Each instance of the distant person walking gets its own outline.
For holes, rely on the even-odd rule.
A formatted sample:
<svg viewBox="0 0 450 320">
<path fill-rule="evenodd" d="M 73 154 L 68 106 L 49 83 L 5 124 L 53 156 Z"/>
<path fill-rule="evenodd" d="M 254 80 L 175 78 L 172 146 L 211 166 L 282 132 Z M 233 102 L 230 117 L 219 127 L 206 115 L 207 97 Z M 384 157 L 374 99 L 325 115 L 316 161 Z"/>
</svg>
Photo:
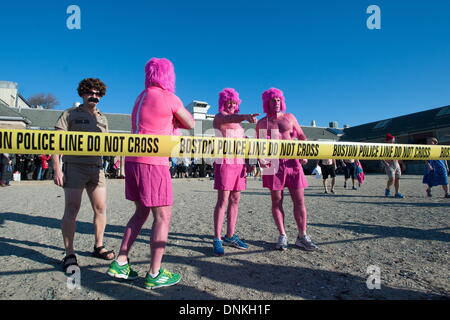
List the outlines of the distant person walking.
<svg viewBox="0 0 450 320">
<path fill-rule="evenodd" d="M 387 185 L 385 191 L 385 196 L 388 197 L 390 196 L 390 189 L 392 185 L 394 185 L 395 191 L 394 198 L 404 198 L 404 195 L 399 192 L 400 186 L 400 178 L 402 174 L 401 167 L 403 164 L 403 160 L 382 160 L 383 165 L 384 163 L 386 173 L 388 177 Z M 386 143 L 394 144 L 396 142 L 396 138 L 389 133 L 386 133 Z"/>
<path fill-rule="evenodd" d="M 432 197 L 431 191 L 432 187 L 441 185 L 444 191 L 444 198 L 450 198 L 449 192 L 448 181 L 449 168 L 446 160 L 427 160 L 425 167 L 425 173 L 423 179 L 423 183 L 428 185 L 426 192 L 428 197 Z M 434 145 L 438 145 L 438 140 L 433 137 L 427 139 L 427 144 Z"/>
<path fill-rule="evenodd" d="M 355 160 L 355 172 L 356 178 L 358 182 L 358 187 L 362 187 L 361 186 L 364 182 L 365 178 L 365 174 L 361 163 L 359 160 Z"/>
<path fill-rule="evenodd" d="M 336 178 L 336 171 L 337 167 L 336 160 L 334 159 L 324 159 L 319 161 L 321 165 L 323 184 L 325 191 L 324 191 L 327 195 L 328 193 L 327 181 L 328 177 L 331 177 L 331 185 L 330 192 L 335 195 L 335 190 L 334 190 Z"/>
<path fill-rule="evenodd" d="M 10 185 L 10 181 L 12 178 L 12 162 L 10 154 L 6 153 L 2 153 L 4 154 L 0 154 L 1 161 L 1 166 L 0 175 L 1 173 L 0 180 L 0 186 L 3 187 L 12 186 Z"/>
<path fill-rule="evenodd" d="M 355 183 L 355 176 L 356 178 L 355 171 L 356 167 L 355 166 L 355 160 L 353 159 L 345 159 L 343 160 L 344 166 L 344 174 L 345 178 L 344 187 L 345 189 L 347 186 L 347 181 L 350 177 L 352 181 L 352 190 L 356 190 Z"/>
</svg>

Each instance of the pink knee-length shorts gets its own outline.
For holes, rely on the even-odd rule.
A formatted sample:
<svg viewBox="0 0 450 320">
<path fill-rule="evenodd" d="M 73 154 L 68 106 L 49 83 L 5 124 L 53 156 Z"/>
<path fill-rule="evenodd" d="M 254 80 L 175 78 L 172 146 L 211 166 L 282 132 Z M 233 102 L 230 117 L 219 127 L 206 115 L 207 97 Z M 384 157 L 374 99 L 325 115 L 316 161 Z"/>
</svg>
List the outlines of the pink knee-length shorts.
<svg viewBox="0 0 450 320">
<path fill-rule="evenodd" d="M 220 164 L 214 163 L 214 189 L 218 190 L 237 191 L 241 191 L 246 189 L 246 173 L 244 164 Z"/>
<path fill-rule="evenodd" d="M 125 169 L 125 195 L 128 200 L 141 202 L 144 206 L 149 207 L 171 206 L 173 204 L 172 185 L 170 171 L 168 166 L 147 164 L 134 162 L 126 162 Z"/>
<path fill-rule="evenodd" d="M 263 187 L 268 188 L 271 190 L 282 190 L 286 187 L 292 189 L 303 189 L 308 187 L 308 183 L 303 171 L 303 169 L 298 159 L 279 159 L 278 166 L 278 170 L 277 167 L 276 161 L 272 161 L 271 168 L 263 170 Z"/>
</svg>

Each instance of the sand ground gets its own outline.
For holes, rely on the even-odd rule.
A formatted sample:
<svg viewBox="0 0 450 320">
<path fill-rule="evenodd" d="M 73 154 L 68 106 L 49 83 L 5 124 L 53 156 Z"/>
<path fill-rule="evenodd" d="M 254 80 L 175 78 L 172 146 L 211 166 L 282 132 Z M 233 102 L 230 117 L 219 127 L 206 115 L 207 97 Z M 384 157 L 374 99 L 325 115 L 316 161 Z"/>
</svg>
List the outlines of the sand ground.
<svg viewBox="0 0 450 320">
<path fill-rule="evenodd" d="M 325 195 L 320 181 L 309 175 L 310 187 L 305 191 L 308 214 L 308 233 L 320 249 L 315 252 L 305 252 L 295 247 L 296 227 L 292 213 L 292 203 L 286 191 L 285 206 L 287 232 L 290 243 L 288 250 L 282 252 L 273 250 L 277 232 L 272 218 L 270 197 L 260 181 L 249 178 L 246 192 L 242 192 L 237 233 L 251 245 L 247 251 L 227 247 L 225 257 L 215 257 L 212 253 L 212 212 L 217 198 L 210 179 L 173 179 L 175 201 L 169 240 L 162 266 L 183 276 L 179 285 L 152 291 L 143 289 L 144 277 L 149 265 L 149 240 L 151 220 L 147 221 L 130 254 L 132 264 L 142 277 L 132 283 L 116 281 L 105 275 L 109 262 L 90 257 L 93 244 L 92 210 L 85 193 L 79 216 L 75 244 L 81 269 L 80 289 L 68 289 L 66 276 L 62 273 L 60 261 L 64 257 L 60 225 L 64 204 L 63 190 L 49 181 L 12 182 L 13 186 L 0 189 L 0 253 L 2 264 L 0 275 L 0 299 L 78 299 L 82 300 L 109 299 L 247 299 L 255 300 L 293 299 L 448 299 L 450 295 L 449 267 L 450 235 L 450 200 L 442 197 L 442 188 L 433 188 L 433 198 L 426 198 L 420 176 L 402 176 L 401 191 L 406 195 L 406 199 L 384 198 L 383 191 L 386 179 L 384 175 L 369 175 L 364 185 L 356 191 L 343 188 L 343 176 L 337 176 L 337 195 Z M 134 209 L 134 204 L 124 199 L 124 180 L 108 180 L 108 224 L 105 235 L 107 247 L 118 251 L 124 228 Z M 368 266 L 378 266 L 381 277 L 381 289 L 368 290 L 366 283 Z"/>
</svg>

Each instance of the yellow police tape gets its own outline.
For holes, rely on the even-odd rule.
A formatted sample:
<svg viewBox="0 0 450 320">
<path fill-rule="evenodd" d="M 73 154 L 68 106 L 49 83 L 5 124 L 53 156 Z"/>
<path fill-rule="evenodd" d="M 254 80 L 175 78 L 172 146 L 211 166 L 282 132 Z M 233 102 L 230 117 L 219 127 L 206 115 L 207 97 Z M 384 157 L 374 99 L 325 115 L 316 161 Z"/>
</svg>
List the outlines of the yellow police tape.
<svg viewBox="0 0 450 320">
<path fill-rule="evenodd" d="M 125 134 L 80 132 L 29 130 L 0 129 L 0 152 L 15 154 L 53 154 L 76 155 L 97 155 L 178 157 L 201 158 L 243 158 L 252 159 L 256 158 L 275 159 L 345 159 L 378 160 L 398 159 L 409 160 L 425 160 L 450 159 L 450 146 L 370 143 L 284 140 L 247 139 L 187 136 L 169 136 Z"/>
</svg>

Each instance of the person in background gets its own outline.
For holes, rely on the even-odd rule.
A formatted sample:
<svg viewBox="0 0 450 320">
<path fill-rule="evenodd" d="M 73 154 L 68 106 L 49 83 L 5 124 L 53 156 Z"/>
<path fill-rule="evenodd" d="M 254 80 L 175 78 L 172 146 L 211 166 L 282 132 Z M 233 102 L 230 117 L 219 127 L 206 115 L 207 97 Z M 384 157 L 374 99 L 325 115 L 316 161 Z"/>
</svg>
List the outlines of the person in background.
<svg viewBox="0 0 450 320">
<path fill-rule="evenodd" d="M 355 164 L 355 160 L 353 159 L 345 159 L 343 160 L 344 166 L 344 173 L 345 177 L 344 188 L 348 187 L 347 186 L 347 181 L 350 177 L 352 181 L 352 190 L 356 190 L 355 183 L 355 179 L 356 175 L 355 170 L 356 169 Z"/>
<path fill-rule="evenodd" d="M 336 179 L 336 167 L 337 169 L 336 160 L 334 159 L 324 159 L 319 161 L 319 163 L 321 163 L 322 174 L 323 184 L 325 190 L 324 193 L 328 194 L 327 181 L 327 180 L 330 175 L 331 179 L 331 184 L 330 193 L 335 194 L 334 188 Z"/>
<path fill-rule="evenodd" d="M 423 178 L 423 183 L 428 185 L 426 191 L 428 197 L 432 197 L 431 191 L 432 187 L 441 185 L 444 192 L 444 198 L 450 198 L 449 192 L 448 181 L 449 168 L 448 164 L 446 160 L 426 160 L 425 163 L 425 172 Z M 437 145 L 438 141 L 436 137 L 432 137 L 427 139 L 427 144 L 432 145 Z"/>
<path fill-rule="evenodd" d="M 3 153 L 2 155 L 1 153 L 1 164 L 2 166 L 1 171 L 0 186 L 3 187 L 12 186 L 10 185 L 10 181 L 12 178 L 12 162 L 11 155 L 7 153 Z"/>
<path fill-rule="evenodd" d="M 365 178 L 365 174 L 361 163 L 359 160 L 355 160 L 355 172 L 356 178 L 358 182 L 358 187 L 362 187 L 361 186 L 364 182 Z"/>
<path fill-rule="evenodd" d="M 402 174 L 401 166 L 403 166 L 403 160 L 382 160 L 383 165 L 384 163 L 386 173 L 388 177 L 388 179 L 385 191 L 385 196 L 388 197 L 390 196 L 390 187 L 394 184 L 395 191 L 394 198 L 404 198 L 404 195 L 399 192 L 400 186 L 400 178 Z M 396 138 L 389 133 L 386 133 L 386 143 L 395 144 Z"/>
</svg>

